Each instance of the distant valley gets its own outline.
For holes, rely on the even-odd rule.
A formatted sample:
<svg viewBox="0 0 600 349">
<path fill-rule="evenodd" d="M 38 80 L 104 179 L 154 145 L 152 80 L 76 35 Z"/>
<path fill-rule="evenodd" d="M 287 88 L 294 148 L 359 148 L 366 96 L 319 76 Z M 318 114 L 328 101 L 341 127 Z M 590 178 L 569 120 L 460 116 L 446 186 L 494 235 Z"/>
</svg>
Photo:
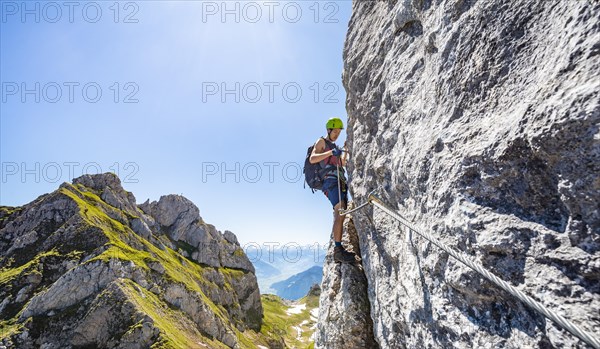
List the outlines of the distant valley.
<svg viewBox="0 0 600 349">
<path fill-rule="evenodd" d="M 305 295 L 308 291 L 313 283 L 320 283 L 320 282 L 327 244 L 314 244 L 312 245 L 296 245 L 279 248 L 263 248 L 259 249 L 254 247 L 245 249 L 246 254 L 255 267 L 258 284 L 261 294 L 276 294 L 283 298 L 290 299 L 297 299 Z M 298 287 L 299 294 L 296 298 L 295 292 L 292 298 L 288 292 L 283 291 L 290 282 L 295 282 Z"/>
</svg>

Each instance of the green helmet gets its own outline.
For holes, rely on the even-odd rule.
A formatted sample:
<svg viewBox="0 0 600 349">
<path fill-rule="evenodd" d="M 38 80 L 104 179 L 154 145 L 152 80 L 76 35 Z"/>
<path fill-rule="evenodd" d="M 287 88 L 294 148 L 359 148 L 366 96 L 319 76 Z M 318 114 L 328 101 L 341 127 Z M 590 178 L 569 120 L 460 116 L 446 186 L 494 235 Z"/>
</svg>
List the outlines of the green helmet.
<svg viewBox="0 0 600 349">
<path fill-rule="evenodd" d="M 326 126 L 327 129 L 343 129 L 344 127 L 342 120 L 340 118 L 334 117 L 335 118 L 331 118 L 327 121 Z"/>
</svg>

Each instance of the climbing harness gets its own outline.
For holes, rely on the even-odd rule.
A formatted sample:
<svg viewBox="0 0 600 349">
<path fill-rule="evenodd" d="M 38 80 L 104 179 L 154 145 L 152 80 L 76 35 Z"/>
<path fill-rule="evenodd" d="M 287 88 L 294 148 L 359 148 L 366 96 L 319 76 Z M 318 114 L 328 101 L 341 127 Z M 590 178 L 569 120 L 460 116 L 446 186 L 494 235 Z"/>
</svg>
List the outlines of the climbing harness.
<svg viewBox="0 0 600 349">
<path fill-rule="evenodd" d="M 355 208 L 347 211 L 339 210 L 340 215 L 346 215 L 361 209 L 370 204 L 374 205 L 390 216 L 398 221 L 412 231 L 418 234 L 428 240 L 436 246 L 458 260 L 462 263 L 480 274 L 504 290 L 544 316 L 557 324 L 596 349 L 600 349 L 600 340 L 591 335 L 560 315 L 552 312 L 543 305 L 505 281 L 499 278 L 487 270 L 468 256 L 442 243 L 431 234 L 419 230 L 407 219 L 387 206 L 378 198 L 374 195 L 376 191 L 372 191 L 368 196 L 368 200 Z"/>
</svg>

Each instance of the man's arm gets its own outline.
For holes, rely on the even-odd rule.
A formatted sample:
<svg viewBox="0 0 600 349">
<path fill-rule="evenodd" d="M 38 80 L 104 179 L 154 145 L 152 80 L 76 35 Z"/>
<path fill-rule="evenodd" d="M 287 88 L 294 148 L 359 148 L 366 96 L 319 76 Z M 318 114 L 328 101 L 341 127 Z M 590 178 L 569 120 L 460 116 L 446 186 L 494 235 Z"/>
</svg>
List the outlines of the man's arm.
<svg viewBox="0 0 600 349">
<path fill-rule="evenodd" d="M 345 141 L 343 149 L 344 151 L 343 155 L 341 157 L 341 162 L 342 166 L 346 166 L 346 164 L 348 157 L 349 153 L 347 149 L 346 143 Z"/>
<path fill-rule="evenodd" d="M 332 155 L 333 150 L 329 150 L 325 151 L 325 142 L 321 137 L 317 142 L 314 147 L 311 155 L 309 159 L 309 163 L 313 164 L 317 163 L 327 158 Z"/>
</svg>

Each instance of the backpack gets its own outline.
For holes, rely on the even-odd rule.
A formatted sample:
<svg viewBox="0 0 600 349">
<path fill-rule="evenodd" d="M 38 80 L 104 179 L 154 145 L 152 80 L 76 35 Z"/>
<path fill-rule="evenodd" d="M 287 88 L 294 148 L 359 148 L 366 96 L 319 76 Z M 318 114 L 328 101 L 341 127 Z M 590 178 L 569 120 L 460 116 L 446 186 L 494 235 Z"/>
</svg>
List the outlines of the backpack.
<svg viewBox="0 0 600 349">
<path fill-rule="evenodd" d="M 317 190 L 321 190 L 323 185 L 324 178 L 323 177 L 325 168 L 321 166 L 321 162 L 318 162 L 312 165 L 309 160 L 314 148 L 314 144 L 308 147 L 304 165 L 303 172 L 305 176 L 305 183 L 304 188 L 307 184 L 311 189 L 313 193 Z M 326 144 L 331 147 L 335 145 L 322 137 L 321 138 L 325 140 Z"/>
</svg>

